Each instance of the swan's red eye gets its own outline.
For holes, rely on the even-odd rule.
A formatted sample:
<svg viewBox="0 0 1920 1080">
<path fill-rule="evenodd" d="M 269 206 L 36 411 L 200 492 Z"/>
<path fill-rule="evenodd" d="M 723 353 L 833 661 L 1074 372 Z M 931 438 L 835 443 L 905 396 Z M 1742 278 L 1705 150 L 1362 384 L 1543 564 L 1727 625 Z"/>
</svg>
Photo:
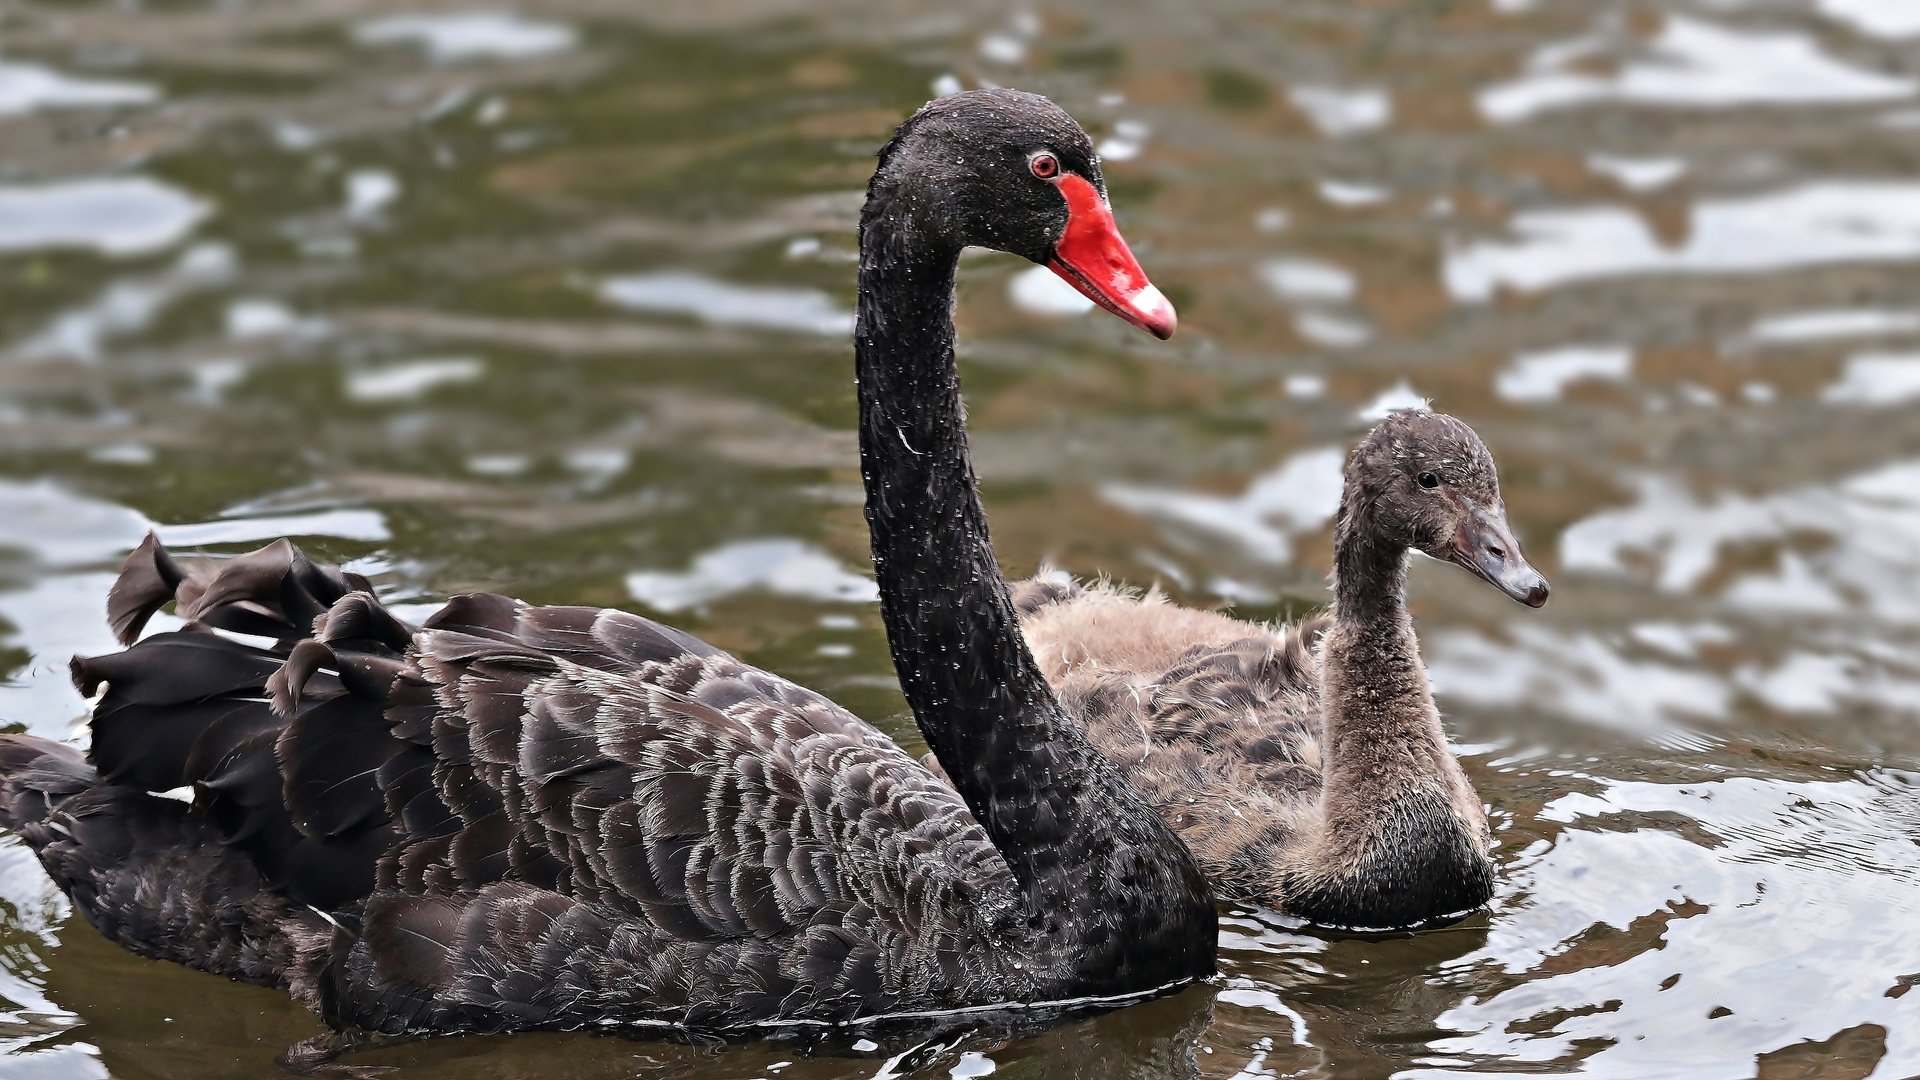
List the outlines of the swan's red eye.
<svg viewBox="0 0 1920 1080">
<path fill-rule="evenodd" d="M 1050 154 L 1042 153 L 1033 156 L 1030 160 L 1030 170 L 1035 177 L 1042 179 L 1051 179 L 1058 175 L 1060 168 L 1057 158 Z"/>
</svg>

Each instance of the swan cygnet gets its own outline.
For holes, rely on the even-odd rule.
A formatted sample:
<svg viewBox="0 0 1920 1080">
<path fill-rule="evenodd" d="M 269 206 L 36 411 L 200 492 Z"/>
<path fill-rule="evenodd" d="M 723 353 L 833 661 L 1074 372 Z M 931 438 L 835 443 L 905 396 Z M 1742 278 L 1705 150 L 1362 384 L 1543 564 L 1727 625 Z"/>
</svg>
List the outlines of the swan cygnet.
<svg viewBox="0 0 1920 1080">
<path fill-rule="evenodd" d="M 1456 564 L 1515 600 L 1537 609 L 1547 601 L 1549 585 L 1525 560 L 1509 526 L 1492 455 L 1468 424 L 1445 414 L 1410 410 L 1389 415 L 1351 452 L 1335 524 L 1332 610 L 1277 628 L 1174 605 L 1158 594 L 1037 577 L 1012 587 L 1024 634 L 1068 713 L 1083 725 L 1090 740 L 1177 829 L 1223 897 L 1253 901 L 1323 926 L 1367 930 L 1398 929 L 1449 920 L 1485 905 L 1494 888 L 1484 808 L 1447 744 L 1405 602 L 1408 560 L 1413 551 Z"/>
</svg>

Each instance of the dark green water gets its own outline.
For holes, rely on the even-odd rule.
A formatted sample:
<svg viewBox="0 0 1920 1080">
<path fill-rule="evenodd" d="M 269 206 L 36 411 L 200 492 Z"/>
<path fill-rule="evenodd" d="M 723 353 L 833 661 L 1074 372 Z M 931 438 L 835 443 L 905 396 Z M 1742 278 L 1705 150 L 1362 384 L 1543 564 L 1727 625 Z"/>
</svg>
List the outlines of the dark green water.
<svg viewBox="0 0 1920 1080">
<path fill-rule="evenodd" d="M 1920 772 L 1920 13 L 1910 0 L 1483 0 L 923 5 L 793 0 L 550 0 L 504 14 L 402 18 L 370 1 L 0 3 L 0 718 L 55 737 L 81 730 L 64 658 L 108 646 L 101 601 L 119 556 L 151 526 L 176 547 L 232 552 L 286 532 L 410 602 L 486 586 L 538 601 L 621 605 L 662 617 L 832 696 L 910 742 L 865 573 L 849 351 L 853 214 L 877 143 L 939 85 L 1014 84 L 1056 96 L 1101 140 L 1116 210 L 1143 264 L 1180 307 L 1182 333 L 1168 345 L 1062 306 L 1047 277 L 999 255 L 966 263 L 959 309 L 975 443 L 1002 560 L 1024 573 L 1044 557 L 1264 618 L 1320 602 L 1339 457 L 1378 407 L 1423 396 L 1475 423 L 1498 455 L 1513 522 L 1556 594 L 1530 613 L 1444 566 L 1415 569 L 1415 611 L 1452 733 L 1495 822 L 1502 888 L 1490 914 L 1411 940 L 1329 941 L 1244 911 L 1225 919 L 1218 983 L 1025 1038 L 983 1032 L 937 1047 L 689 1046 L 556 1036 L 429 1041 L 347 1059 L 391 1077 L 1213 1076 L 1416 1077 L 1518 1071 L 1621 1077 L 1904 1077 L 1920 1074 Z M 22 847 L 0 844 L 0 1077 L 260 1077 L 319 1024 L 277 995 L 123 955 L 74 918 Z"/>
</svg>

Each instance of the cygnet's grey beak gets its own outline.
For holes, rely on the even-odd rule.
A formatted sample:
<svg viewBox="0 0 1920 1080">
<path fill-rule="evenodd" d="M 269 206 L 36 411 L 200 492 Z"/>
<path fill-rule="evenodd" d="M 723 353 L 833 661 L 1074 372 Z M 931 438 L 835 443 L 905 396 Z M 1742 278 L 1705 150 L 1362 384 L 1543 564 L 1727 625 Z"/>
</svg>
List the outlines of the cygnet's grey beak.
<svg viewBox="0 0 1920 1080">
<path fill-rule="evenodd" d="M 1449 559 L 1499 589 L 1513 599 L 1534 608 L 1542 607 L 1547 601 L 1550 593 L 1549 583 L 1525 559 L 1506 519 L 1504 509 L 1472 506 L 1453 541 Z"/>
</svg>

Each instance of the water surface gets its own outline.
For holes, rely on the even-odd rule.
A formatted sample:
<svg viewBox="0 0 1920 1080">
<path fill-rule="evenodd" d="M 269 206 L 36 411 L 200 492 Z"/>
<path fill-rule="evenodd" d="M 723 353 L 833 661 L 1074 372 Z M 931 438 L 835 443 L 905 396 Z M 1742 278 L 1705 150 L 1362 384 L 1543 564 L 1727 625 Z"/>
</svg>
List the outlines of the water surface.
<svg viewBox="0 0 1920 1080">
<path fill-rule="evenodd" d="M 1474 422 L 1497 453 L 1515 526 L 1556 593 L 1537 614 L 1438 564 L 1415 568 L 1415 612 L 1453 736 L 1494 821 L 1502 886 L 1491 911 L 1445 931 L 1378 942 L 1328 939 L 1232 909 L 1217 983 L 1031 1036 L 982 1030 L 932 1043 L 680 1045 L 565 1036 L 446 1040 L 377 1049 L 353 1060 L 399 1077 L 1412 1076 L 1518 1071 L 1615 1077 L 1912 1077 L 1920 1064 L 1920 562 L 1920 21 L 1910 0 L 1463 0 L 1149 5 L 555 0 L 520 5 L 177 2 L 0 4 L 0 717 L 52 737 L 80 730 L 64 658 L 109 647 L 101 602 L 119 557 L 151 527 L 176 546 L 231 553 L 283 533 L 372 577 L 397 604 L 494 586 L 539 602 L 619 605 L 663 617 L 832 696 L 917 747 L 893 683 L 863 552 L 849 351 L 854 219 L 873 150 L 928 95 L 993 83 L 1046 91 L 1081 117 L 1100 143 L 1121 224 L 1183 323 L 1167 346 L 1133 332 L 1014 258 L 975 257 L 963 266 L 959 316 L 976 451 L 1001 558 L 1022 574 L 1046 558 L 1267 618 L 1321 603 L 1341 453 L 1383 409 L 1427 399 Z M 0 1076 L 256 1078 L 320 1025 L 278 995 L 127 956 L 75 919 L 28 854 L 9 838 L 0 859 Z"/>
</svg>

